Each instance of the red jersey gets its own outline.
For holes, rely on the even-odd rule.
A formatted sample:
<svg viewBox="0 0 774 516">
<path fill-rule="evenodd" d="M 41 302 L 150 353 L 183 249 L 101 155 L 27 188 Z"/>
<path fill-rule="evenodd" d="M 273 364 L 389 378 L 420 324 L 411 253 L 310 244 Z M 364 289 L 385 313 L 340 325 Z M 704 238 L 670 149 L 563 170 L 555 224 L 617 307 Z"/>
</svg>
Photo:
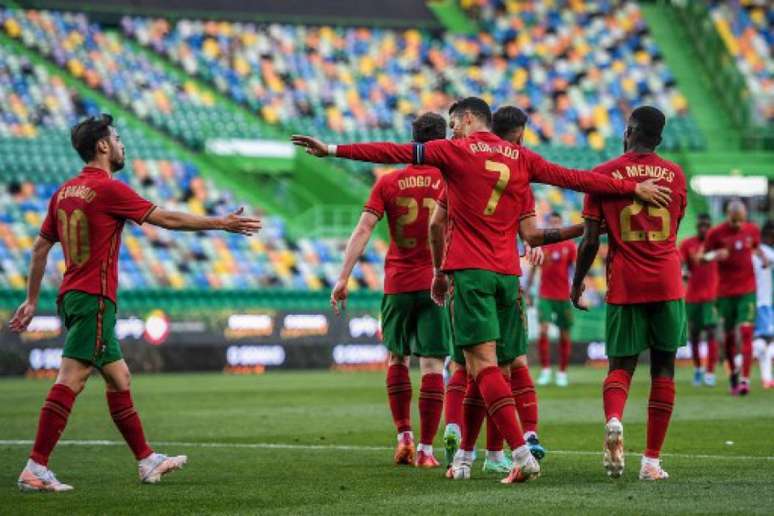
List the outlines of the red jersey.
<svg viewBox="0 0 774 516">
<path fill-rule="evenodd" d="M 722 297 L 738 296 L 756 292 L 756 287 L 754 271 L 752 263 L 752 252 L 760 245 L 760 230 L 756 225 L 747 222 L 742 224 L 739 230 L 735 230 L 726 221 L 711 230 L 707 236 L 706 251 L 725 249 L 730 253 L 727 259 L 717 261 L 718 279 L 719 277 L 717 296 Z"/>
<path fill-rule="evenodd" d="M 106 297 L 115 303 L 118 283 L 118 257 L 123 226 L 127 218 L 141 225 L 156 206 L 135 193 L 129 186 L 112 178 L 108 172 L 97 168 L 85 167 L 79 175 L 63 184 L 54 194 L 50 201 L 47 215 L 41 228 L 40 235 L 47 240 L 61 243 L 65 258 L 66 267 L 59 293 L 60 299 L 67 291 L 78 291 Z"/>
<path fill-rule="evenodd" d="M 429 218 L 434 209 L 443 190 L 443 180 L 437 168 L 428 166 L 412 166 L 381 176 L 374 186 L 364 209 L 380 218 L 386 213 L 389 225 L 391 240 L 385 262 L 384 293 L 389 294 L 426 290 L 430 289 L 433 275 L 431 255 L 428 240 Z"/>
<path fill-rule="evenodd" d="M 716 262 L 706 262 L 700 259 L 703 252 L 706 241 L 699 240 L 698 236 L 694 236 L 683 241 L 679 248 L 682 260 L 686 267 L 689 273 L 689 277 L 686 288 L 686 302 L 691 303 L 701 303 L 713 301 L 717 298 L 717 291 L 718 275 Z"/>
<path fill-rule="evenodd" d="M 541 276 L 539 292 L 539 296 L 544 299 L 565 301 L 569 299 L 570 287 L 569 271 L 576 259 L 577 255 L 577 246 L 572 240 L 565 241 L 543 246 L 543 250 L 545 258 L 541 270 Z"/>
<path fill-rule="evenodd" d="M 607 279 L 608 285 L 607 302 L 611 304 L 631 304 L 675 300 L 684 297 L 680 256 L 676 246 L 677 232 L 687 203 L 686 182 L 682 169 L 677 165 L 661 158 L 656 153 L 641 153 L 627 152 L 620 157 L 602 164 L 594 169 L 600 173 L 619 179 L 628 178 L 639 182 L 656 177 L 660 185 L 669 187 L 672 191 L 671 201 L 668 207 L 645 206 L 633 198 L 601 198 L 597 196 L 586 196 L 583 217 L 593 220 L 605 220 L 608 228 L 609 248 L 607 259 Z"/>
<path fill-rule="evenodd" d="M 426 164 L 438 167 L 446 182 L 449 207 L 449 234 L 447 238 L 443 269 L 447 271 L 466 269 L 481 269 L 508 275 L 519 275 L 521 271 L 517 253 L 516 240 L 519 217 L 528 199 L 529 183 L 533 181 L 602 194 L 632 194 L 636 186 L 633 182 L 612 180 L 601 175 L 562 167 L 548 162 L 532 151 L 505 141 L 490 132 L 477 132 L 465 138 L 408 144 L 380 143 L 365 143 L 337 146 L 337 157 L 384 163 L 405 163 Z"/>
</svg>

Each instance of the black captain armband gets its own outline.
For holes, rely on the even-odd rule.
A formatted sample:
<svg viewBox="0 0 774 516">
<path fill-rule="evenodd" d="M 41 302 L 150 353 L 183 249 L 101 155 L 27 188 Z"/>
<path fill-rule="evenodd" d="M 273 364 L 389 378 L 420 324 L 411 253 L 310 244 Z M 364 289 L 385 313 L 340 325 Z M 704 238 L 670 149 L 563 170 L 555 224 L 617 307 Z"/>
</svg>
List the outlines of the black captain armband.
<svg viewBox="0 0 774 516">
<path fill-rule="evenodd" d="M 412 163 L 415 165 L 419 165 L 423 164 L 425 150 L 424 143 L 418 143 L 414 142 L 413 145 L 413 150 Z"/>
</svg>

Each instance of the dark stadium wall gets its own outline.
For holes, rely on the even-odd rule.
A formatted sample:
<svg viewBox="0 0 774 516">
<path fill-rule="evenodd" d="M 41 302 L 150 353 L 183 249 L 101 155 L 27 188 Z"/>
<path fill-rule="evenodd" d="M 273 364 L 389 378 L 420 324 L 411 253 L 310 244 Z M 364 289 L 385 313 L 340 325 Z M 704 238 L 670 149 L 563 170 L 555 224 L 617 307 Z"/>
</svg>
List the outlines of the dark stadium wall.
<svg viewBox="0 0 774 516">
<path fill-rule="evenodd" d="M 403 27 L 441 27 L 438 21 L 423 0 L 392 0 L 388 2 L 379 2 L 355 0 L 222 0 L 215 2 L 204 0 L 170 0 L 160 3 L 156 0 L 102 0 L 95 2 L 80 0 L 28 0 L 17 2 L 21 7 L 76 10 L 115 16 L 128 15 L 145 15 L 171 17 L 186 17 L 279 21 L 316 24 L 344 24 L 385 25 Z"/>
</svg>

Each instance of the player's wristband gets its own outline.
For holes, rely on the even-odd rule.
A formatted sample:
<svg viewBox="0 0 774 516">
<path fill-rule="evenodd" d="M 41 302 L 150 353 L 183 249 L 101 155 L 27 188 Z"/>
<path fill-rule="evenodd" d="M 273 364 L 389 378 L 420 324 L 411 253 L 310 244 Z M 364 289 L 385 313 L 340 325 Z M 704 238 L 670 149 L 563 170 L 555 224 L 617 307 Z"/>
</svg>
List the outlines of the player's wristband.
<svg viewBox="0 0 774 516">
<path fill-rule="evenodd" d="M 716 259 L 719 252 L 715 251 L 709 251 L 711 252 L 704 253 L 703 258 L 704 261 L 712 261 Z"/>
<path fill-rule="evenodd" d="M 328 144 L 327 147 L 327 152 L 329 156 L 334 156 L 334 158 L 337 154 L 337 145 L 335 144 Z"/>
</svg>

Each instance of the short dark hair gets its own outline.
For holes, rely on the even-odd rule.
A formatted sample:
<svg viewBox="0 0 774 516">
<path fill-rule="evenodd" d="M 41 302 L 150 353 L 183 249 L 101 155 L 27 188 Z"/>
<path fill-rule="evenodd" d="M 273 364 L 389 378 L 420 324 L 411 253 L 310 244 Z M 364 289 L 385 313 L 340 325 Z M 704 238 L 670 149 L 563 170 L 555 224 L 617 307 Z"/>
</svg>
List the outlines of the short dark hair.
<svg viewBox="0 0 774 516">
<path fill-rule="evenodd" d="M 455 101 L 449 108 L 448 113 L 449 116 L 453 115 L 455 111 L 459 108 L 459 101 Z"/>
<path fill-rule="evenodd" d="M 528 120 L 528 116 L 524 111 L 517 107 L 513 106 L 503 106 L 496 111 L 492 117 L 492 129 L 495 134 L 502 138 L 518 128 L 523 128 L 526 124 Z"/>
<path fill-rule="evenodd" d="M 97 117 L 93 116 L 81 121 L 71 129 L 71 141 L 72 145 L 83 161 L 87 163 L 93 160 L 96 154 L 96 145 L 98 141 L 104 138 L 109 137 L 113 119 L 111 115 L 104 113 Z"/>
<path fill-rule="evenodd" d="M 561 219 L 562 217 L 561 213 L 557 212 L 559 211 L 554 210 L 549 213 L 549 217 L 556 217 Z"/>
<path fill-rule="evenodd" d="M 711 222 L 711 216 L 707 213 L 701 213 L 697 215 L 697 222 L 703 222 L 701 221 Z"/>
<path fill-rule="evenodd" d="M 657 147 L 661 142 L 661 135 L 666 122 L 665 115 L 658 109 L 652 106 L 640 106 L 631 113 L 631 118 L 637 121 L 636 135 L 635 139 L 648 147 L 653 148 Z"/>
<path fill-rule="evenodd" d="M 446 138 L 446 121 L 442 116 L 435 113 L 428 112 L 421 115 L 412 122 L 412 127 L 413 141 L 421 143 L 433 140 L 442 139 Z"/>
<path fill-rule="evenodd" d="M 761 230 L 762 234 L 766 235 L 774 233 L 774 220 L 768 219 L 763 226 Z"/>
<path fill-rule="evenodd" d="M 452 107 L 453 111 L 461 113 L 468 111 L 476 117 L 483 121 L 487 127 L 491 127 L 492 123 L 492 115 L 491 110 L 487 102 L 480 98 L 476 97 L 467 97 L 455 103 Z"/>
</svg>

